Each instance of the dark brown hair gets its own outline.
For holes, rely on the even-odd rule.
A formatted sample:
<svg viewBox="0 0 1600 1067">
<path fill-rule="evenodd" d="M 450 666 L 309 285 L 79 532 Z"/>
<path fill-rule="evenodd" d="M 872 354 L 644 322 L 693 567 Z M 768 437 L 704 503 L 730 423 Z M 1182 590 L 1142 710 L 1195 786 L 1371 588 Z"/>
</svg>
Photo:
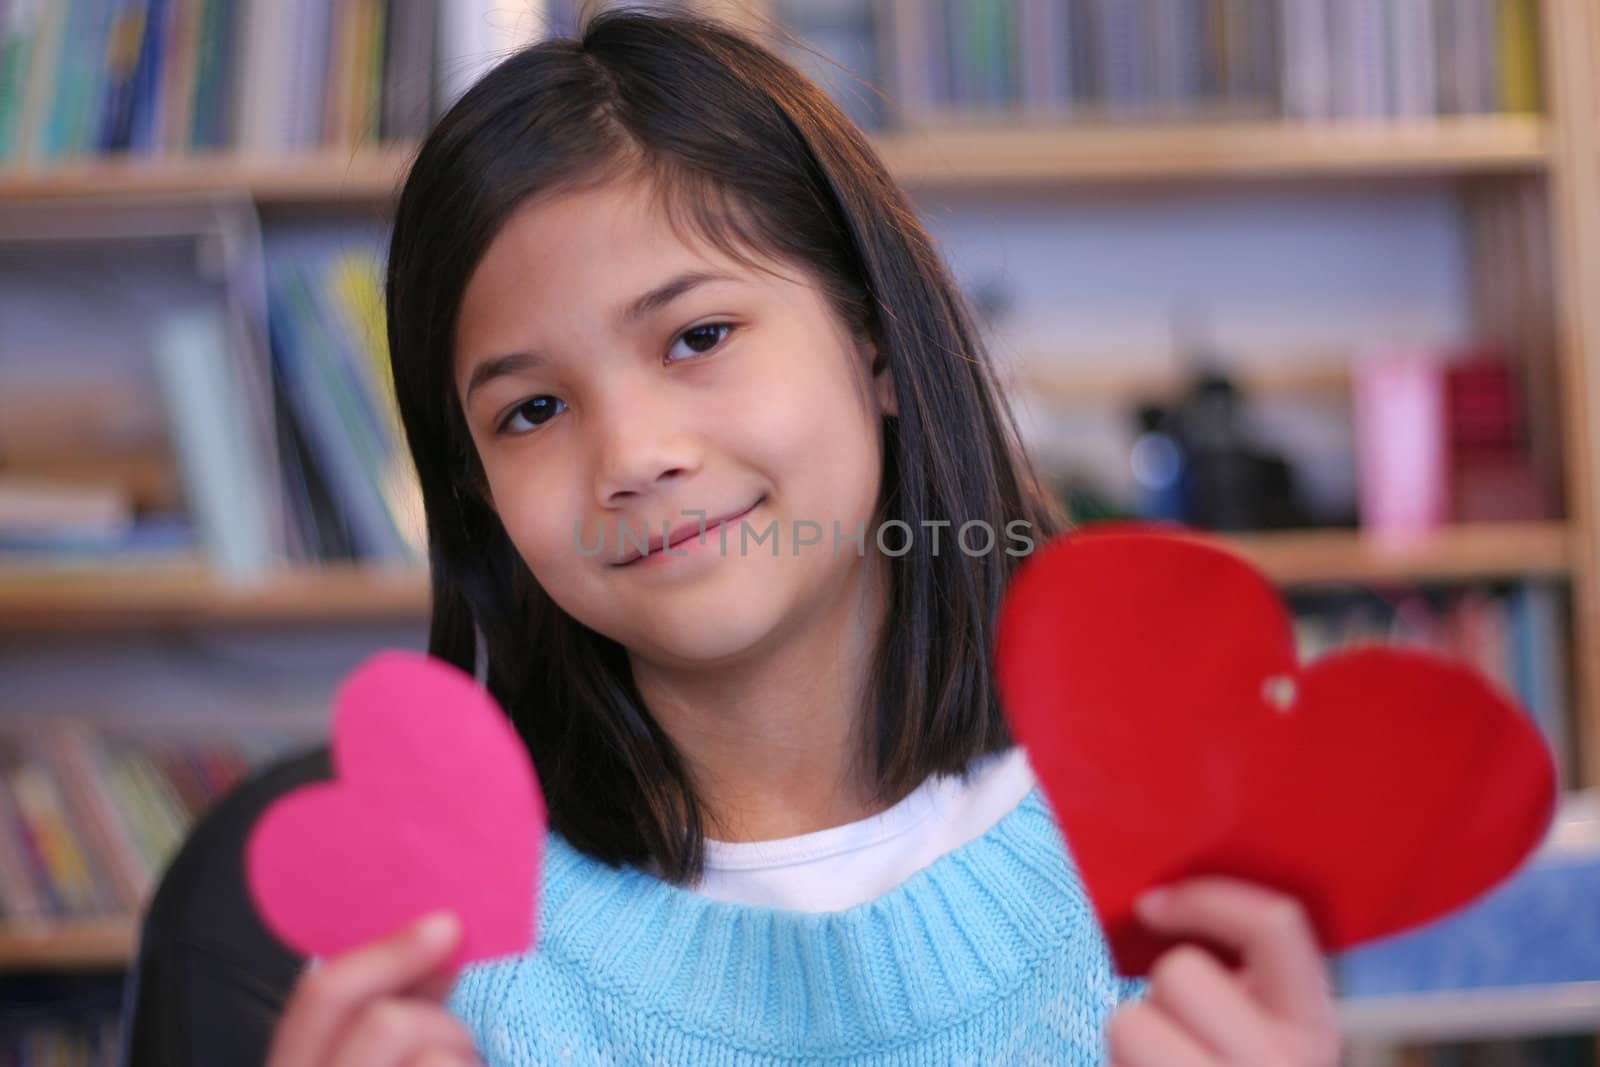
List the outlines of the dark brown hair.
<svg viewBox="0 0 1600 1067">
<path fill-rule="evenodd" d="M 870 339 L 894 378 L 898 415 L 885 418 L 883 476 L 877 516 L 923 530 L 925 522 L 985 521 L 996 534 L 1023 519 L 1037 545 L 1067 527 L 1063 510 L 1038 486 L 964 300 L 908 202 L 865 137 L 818 87 L 765 47 L 708 18 L 612 9 L 589 20 L 579 39 L 548 39 L 506 58 L 451 106 L 422 144 L 399 197 L 388 253 L 387 332 L 400 411 L 426 508 L 432 595 L 430 653 L 471 673 L 479 670 L 532 752 L 553 828 L 577 848 L 608 863 L 652 867 L 679 885 L 700 877 L 704 820 L 681 755 L 640 700 L 623 647 L 568 616 L 540 589 L 481 494 L 483 477 L 452 382 L 453 340 L 462 294 L 476 265 L 509 215 L 528 200 L 636 171 L 648 177 L 674 217 L 733 254 L 752 252 L 804 268 L 857 336 Z M 889 617 L 874 656 L 875 719 L 865 729 L 881 801 L 894 802 L 934 773 L 963 774 L 971 759 L 1012 745 L 991 673 L 994 629 L 1004 584 L 1025 556 L 934 551 L 918 536 L 906 554 L 889 558 Z"/>
</svg>

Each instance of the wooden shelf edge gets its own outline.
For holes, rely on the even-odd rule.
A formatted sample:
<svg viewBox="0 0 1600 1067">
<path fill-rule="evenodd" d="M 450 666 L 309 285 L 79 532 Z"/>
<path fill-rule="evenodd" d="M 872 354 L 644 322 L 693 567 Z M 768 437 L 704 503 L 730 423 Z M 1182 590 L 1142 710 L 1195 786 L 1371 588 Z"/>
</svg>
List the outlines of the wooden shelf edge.
<svg viewBox="0 0 1600 1067">
<path fill-rule="evenodd" d="M 1572 566 L 1571 531 L 1564 521 L 1461 524 L 1410 544 L 1390 544 L 1357 531 L 1317 530 L 1225 535 L 1224 541 L 1280 584 L 1291 586 L 1348 582 L 1376 584 L 1533 578 L 1567 578 Z"/>
<path fill-rule="evenodd" d="M 64 922 L 16 923 L 0 924 L 0 972 L 35 970 L 69 971 L 74 970 L 115 969 L 126 967 L 132 959 L 137 945 L 138 922 L 129 916 L 112 918 Z"/>
<path fill-rule="evenodd" d="M 1314 358 L 1299 356 L 1272 364 L 1240 364 L 1190 368 L 1128 365 L 1114 356 L 1099 362 L 1098 366 L 1111 369 L 1065 369 L 1052 365 L 1049 355 L 1032 356 L 1003 379 L 1018 396 L 1062 408 L 1115 406 L 1128 407 L 1149 401 L 1176 402 L 1189 386 L 1195 370 L 1220 369 L 1245 395 L 1276 398 L 1290 396 L 1305 399 L 1348 403 L 1351 387 L 1349 360 L 1318 352 Z"/>
<path fill-rule="evenodd" d="M 1065 128 L 993 127 L 896 132 L 876 138 L 887 165 L 901 181 L 914 186 L 984 186 L 1055 181 L 1279 177 L 1341 177 L 1468 174 L 1540 171 L 1550 158 L 1545 122 L 1537 116 L 1495 115 L 1384 123 L 1259 121 L 1189 125 L 1112 125 Z"/>
<path fill-rule="evenodd" d="M 960 187 L 1076 181 L 1294 176 L 1325 177 L 1521 172 L 1542 170 L 1550 156 L 1545 121 L 1532 115 L 1490 115 L 1393 122 L 1349 121 L 1313 122 L 1268 121 L 1143 124 L 960 126 L 881 132 L 871 136 L 897 179 L 913 187 Z M 133 157 L 69 161 L 41 168 L 0 171 L 0 201 L 245 190 L 259 202 L 271 204 L 314 202 L 386 204 L 393 200 L 418 147 L 414 142 L 320 151 L 300 156 L 253 160 L 222 153 L 174 159 Z"/>
<path fill-rule="evenodd" d="M 37 169 L 0 171 L 0 201 L 31 199 L 78 199 L 113 196 L 200 193 L 243 190 L 261 203 L 385 203 L 395 198 L 418 146 L 409 144 L 327 150 L 258 160 L 224 153 L 175 158 L 119 158 L 75 160 Z"/>
<path fill-rule="evenodd" d="M 426 573 L 409 567 L 383 568 L 353 565 L 296 568 L 256 583 L 231 583 L 217 578 L 200 562 L 153 567 L 76 569 L 53 572 L 17 573 L 13 568 L 0 568 L 0 632 L 174 625 L 267 625 L 291 623 L 425 622 L 431 597 Z"/>
<path fill-rule="evenodd" d="M 218 580 L 199 562 L 178 565 L 21 572 L 13 567 L 0 567 L 0 632 L 203 625 L 265 626 L 278 624 L 425 623 L 431 594 L 426 573 L 408 568 L 384 569 L 351 565 L 297 568 L 259 584 L 237 585 Z M 1573 561 L 1569 527 L 1562 521 L 1469 524 L 1445 529 L 1417 544 L 1392 548 L 1352 530 L 1316 530 L 1224 535 L 1193 531 L 1194 536 L 1222 541 L 1282 585 L 1490 580 L 1536 577 L 1567 578 Z"/>
<path fill-rule="evenodd" d="M 1363 1043 L 1449 1041 L 1508 1039 L 1564 1032 L 1588 1033 L 1600 1030 L 1600 981 L 1417 994 L 1342 998 L 1336 1004 L 1341 1030 L 1346 1039 Z"/>
</svg>

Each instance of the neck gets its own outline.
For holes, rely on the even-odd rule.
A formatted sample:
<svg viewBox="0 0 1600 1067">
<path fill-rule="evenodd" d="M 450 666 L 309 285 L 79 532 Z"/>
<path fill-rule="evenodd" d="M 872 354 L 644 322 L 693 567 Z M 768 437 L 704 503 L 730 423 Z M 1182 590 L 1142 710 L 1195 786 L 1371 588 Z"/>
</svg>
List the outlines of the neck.
<svg viewBox="0 0 1600 1067">
<path fill-rule="evenodd" d="M 871 716 L 876 694 L 868 691 L 870 670 L 885 620 L 887 567 L 885 559 L 872 553 L 861 561 L 844 595 L 827 600 L 810 617 L 796 619 L 732 663 L 719 663 L 714 670 L 678 670 L 632 656 L 633 676 L 647 707 L 686 759 L 705 813 L 708 839 L 730 842 L 772 840 L 829 828 L 875 815 L 891 805 L 878 800 L 870 760 Z"/>
</svg>

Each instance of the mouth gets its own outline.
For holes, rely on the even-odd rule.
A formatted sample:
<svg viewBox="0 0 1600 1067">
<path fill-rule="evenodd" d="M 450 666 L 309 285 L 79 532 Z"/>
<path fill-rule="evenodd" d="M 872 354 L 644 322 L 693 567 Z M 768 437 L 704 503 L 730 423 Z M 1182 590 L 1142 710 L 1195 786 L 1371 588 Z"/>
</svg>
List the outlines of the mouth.
<svg viewBox="0 0 1600 1067">
<path fill-rule="evenodd" d="M 660 554 L 664 549 L 677 546 L 701 535 L 702 525 L 698 519 L 674 528 L 665 539 L 659 534 L 652 535 L 644 552 L 636 553 L 611 565 L 617 567 L 626 567 L 634 565 L 650 556 Z M 740 509 L 715 518 L 708 518 L 704 524 L 704 532 L 709 533 L 718 526 L 740 519 L 762 504 L 766 498 L 764 493 L 754 502 Z"/>
</svg>

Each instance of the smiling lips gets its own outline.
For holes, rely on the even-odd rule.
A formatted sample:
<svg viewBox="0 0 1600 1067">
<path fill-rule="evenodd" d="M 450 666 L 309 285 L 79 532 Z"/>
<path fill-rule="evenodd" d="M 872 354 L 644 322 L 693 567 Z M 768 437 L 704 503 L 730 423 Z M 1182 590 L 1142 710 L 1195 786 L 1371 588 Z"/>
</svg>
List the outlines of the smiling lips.
<svg viewBox="0 0 1600 1067">
<path fill-rule="evenodd" d="M 647 550 L 642 553 L 636 553 L 613 565 L 624 566 L 632 564 L 647 556 L 659 553 L 666 547 L 673 547 L 699 534 L 702 528 L 700 520 L 696 519 L 672 529 L 665 539 L 659 534 L 651 534 Z M 704 529 L 708 532 L 717 525 L 737 519 L 751 511 L 764 500 L 764 496 L 744 508 L 717 518 L 707 519 L 704 524 Z"/>
</svg>

